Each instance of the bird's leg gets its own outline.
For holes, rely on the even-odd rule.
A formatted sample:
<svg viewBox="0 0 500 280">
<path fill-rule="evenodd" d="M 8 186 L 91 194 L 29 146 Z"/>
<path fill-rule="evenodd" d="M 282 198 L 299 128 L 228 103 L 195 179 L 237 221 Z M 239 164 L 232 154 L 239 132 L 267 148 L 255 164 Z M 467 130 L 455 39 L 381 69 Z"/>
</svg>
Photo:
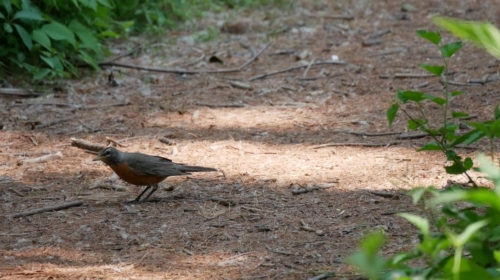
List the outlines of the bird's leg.
<svg viewBox="0 0 500 280">
<path fill-rule="evenodd" d="M 146 187 L 133 202 L 139 202 L 139 200 L 149 188 L 153 187 L 151 186 L 146 186 Z M 149 198 L 149 195 L 148 196 Z"/>
<path fill-rule="evenodd" d="M 143 201 L 147 200 L 156 190 L 157 192 L 158 186 L 158 184 L 154 184 L 156 185 L 151 186 L 152 188 L 151 192 L 143 199 Z"/>
</svg>

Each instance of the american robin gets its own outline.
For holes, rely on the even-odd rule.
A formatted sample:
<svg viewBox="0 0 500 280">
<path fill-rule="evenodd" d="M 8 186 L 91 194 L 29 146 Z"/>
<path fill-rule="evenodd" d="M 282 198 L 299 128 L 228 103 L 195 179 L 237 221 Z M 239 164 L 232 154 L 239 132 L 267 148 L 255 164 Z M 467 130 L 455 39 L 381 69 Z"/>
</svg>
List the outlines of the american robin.
<svg viewBox="0 0 500 280">
<path fill-rule="evenodd" d="M 107 147 L 99 152 L 98 156 L 93 159 L 93 161 L 101 161 L 108 165 L 121 179 L 128 183 L 140 186 L 147 186 L 133 202 L 138 202 L 141 197 L 147 190 L 151 188 L 151 192 L 142 201 L 147 200 L 158 188 L 158 184 L 169 176 L 188 175 L 192 172 L 212 172 L 217 170 L 213 168 L 195 166 L 191 166 L 175 163 L 169 159 L 157 156 L 153 156 L 140 153 L 130 153 L 122 152 L 113 147 Z"/>
</svg>

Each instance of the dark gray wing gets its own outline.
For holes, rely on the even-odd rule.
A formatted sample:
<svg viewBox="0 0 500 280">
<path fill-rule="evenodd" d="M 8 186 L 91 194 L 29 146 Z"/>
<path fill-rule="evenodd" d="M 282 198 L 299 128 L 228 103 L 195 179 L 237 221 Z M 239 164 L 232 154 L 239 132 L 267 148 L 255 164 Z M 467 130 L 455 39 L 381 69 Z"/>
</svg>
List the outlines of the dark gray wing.
<svg viewBox="0 0 500 280">
<path fill-rule="evenodd" d="M 143 154 L 136 153 L 134 154 L 127 154 L 125 160 L 129 165 L 135 172 L 136 174 L 143 175 L 149 175 L 163 177 L 189 174 L 185 171 L 180 169 L 181 165 L 174 163 L 169 159 L 161 157 L 155 156 L 151 156 Z M 132 156 L 133 160 L 127 160 Z"/>
<path fill-rule="evenodd" d="M 157 156 L 153 156 L 137 153 L 132 154 L 125 154 L 125 160 L 134 171 L 137 175 L 150 175 L 154 176 L 165 177 L 181 175 L 186 175 L 191 174 L 188 172 L 210 172 L 217 171 L 216 169 L 212 168 L 197 166 L 192 166 L 174 163 L 169 159 Z M 128 160 L 132 158 L 134 160 Z"/>
</svg>

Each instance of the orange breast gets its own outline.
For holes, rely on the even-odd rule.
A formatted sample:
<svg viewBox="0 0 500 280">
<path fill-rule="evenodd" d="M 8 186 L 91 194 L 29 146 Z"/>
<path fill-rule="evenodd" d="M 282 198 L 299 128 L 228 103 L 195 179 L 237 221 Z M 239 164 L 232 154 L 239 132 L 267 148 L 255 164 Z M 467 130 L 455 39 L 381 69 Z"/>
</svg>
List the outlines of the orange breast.
<svg viewBox="0 0 500 280">
<path fill-rule="evenodd" d="M 146 186 L 153 185 L 157 184 L 165 179 L 165 177 L 160 177 L 149 175 L 144 175 L 136 174 L 130 167 L 127 163 L 121 163 L 121 164 L 110 166 L 117 175 L 123 180 L 128 183 L 140 186 Z"/>
</svg>

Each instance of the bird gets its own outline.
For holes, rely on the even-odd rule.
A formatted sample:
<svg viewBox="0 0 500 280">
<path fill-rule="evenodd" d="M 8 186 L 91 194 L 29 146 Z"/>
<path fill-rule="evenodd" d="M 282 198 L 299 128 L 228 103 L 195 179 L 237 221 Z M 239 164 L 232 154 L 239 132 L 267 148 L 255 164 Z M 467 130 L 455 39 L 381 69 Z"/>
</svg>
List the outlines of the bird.
<svg viewBox="0 0 500 280">
<path fill-rule="evenodd" d="M 149 193 L 141 202 L 146 201 L 158 188 L 158 184 L 170 176 L 186 175 L 190 175 L 190 172 L 213 172 L 218 170 L 216 169 L 207 167 L 195 166 L 191 166 L 173 162 L 167 158 L 139 153 L 131 153 L 123 152 L 113 147 L 107 147 L 100 151 L 93 161 L 102 161 L 107 165 L 124 181 L 131 184 L 139 186 L 147 186 L 132 203 L 137 203 L 147 190 L 152 189 Z"/>
</svg>

